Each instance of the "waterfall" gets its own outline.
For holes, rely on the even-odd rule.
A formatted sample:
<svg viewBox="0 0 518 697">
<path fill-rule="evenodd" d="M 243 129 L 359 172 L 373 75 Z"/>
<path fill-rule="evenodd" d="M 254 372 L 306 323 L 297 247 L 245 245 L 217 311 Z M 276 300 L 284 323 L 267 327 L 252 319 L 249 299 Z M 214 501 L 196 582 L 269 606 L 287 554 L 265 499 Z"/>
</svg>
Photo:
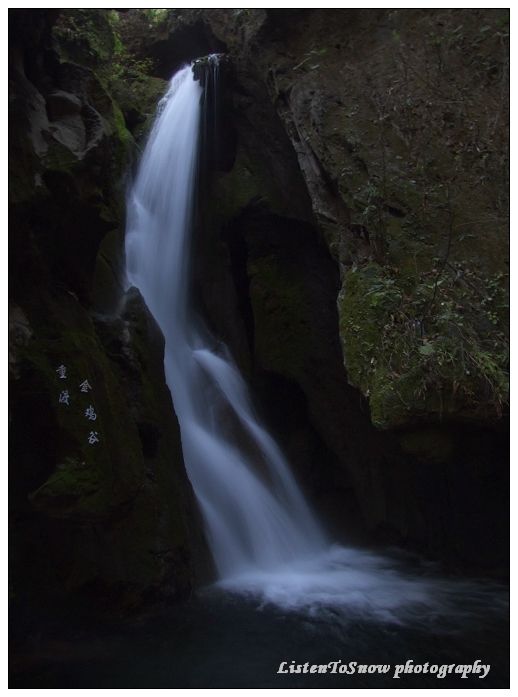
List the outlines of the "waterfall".
<svg viewBox="0 0 518 697">
<path fill-rule="evenodd" d="M 226 347 L 215 339 L 191 307 L 189 297 L 194 198 L 200 125 L 200 101 L 203 90 L 189 66 L 174 75 L 162 103 L 128 199 L 126 250 L 128 284 L 138 287 L 165 337 L 165 373 L 179 421 L 187 471 L 205 520 L 207 536 L 220 577 L 218 587 L 235 592 L 251 594 L 285 609 L 321 614 L 331 611 L 330 618 L 364 615 L 388 622 L 416 622 L 416 618 L 474 616 L 472 607 L 487 606 L 487 597 L 471 582 L 454 583 L 428 573 L 427 568 L 411 575 L 395 557 L 329 544 L 294 479 L 280 449 L 257 418 L 249 392 Z"/>
<path fill-rule="evenodd" d="M 165 372 L 180 425 L 186 467 L 205 520 L 209 542 L 220 575 L 225 578 L 250 569 L 268 570 L 284 563 L 316 553 L 325 547 L 325 537 L 294 479 L 280 450 L 256 416 L 247 388 L 226 347 L 217 342 L 191 308 L 188 296 L 194 198 L 200 117 L 200 99 L 203 91 L 189 67 L 185 67 L 174 76 L 162 103 L 129 198 L 126 249 L 128 282 L 139 289 L 165 337 Z M 237 430 L 244 432 L 248 447 L 238 444 L 232 434 Z"/>
</svg>

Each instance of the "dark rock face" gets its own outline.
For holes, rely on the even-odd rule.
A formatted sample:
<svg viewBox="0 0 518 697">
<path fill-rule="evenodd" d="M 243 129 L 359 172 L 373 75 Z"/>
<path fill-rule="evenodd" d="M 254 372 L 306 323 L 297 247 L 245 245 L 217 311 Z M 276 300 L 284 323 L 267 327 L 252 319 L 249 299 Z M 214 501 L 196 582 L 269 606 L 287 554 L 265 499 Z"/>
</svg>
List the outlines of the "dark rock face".
<svg viewBox="0 0 518 697">
<path fill-rule="evenodd" d="M 506 285 L 508 276 L 507 207 L 500 194 L 506 189 L 507 135 L 507 34 L 505 13 L 448 12 L 316 11 L 309 13 L 256 13 L 245 20 L 234 13 L 206 14 L 215 32 L 228 39 L 230 51 L 235 53 L 237 80 L 252 95 L 265 86 L 297 155 L 317 223 L 339 268 L 343 287 L 339 299 L 341 341 L 349 381 L 368 397 L 374 425 L 388 430 L 443 419 L 471 422 L 499 419 L 508 394 Z M 485 115 L 491 112 L 503 128 L 488 123 Z M 481 67 L 490 66 L 490 77 Z M 470 64 L 481 68 L 470 72 Z"/>
<path fill-rule="evenodd" d="M 10 512 L 12 547 L 12 597 L 21 607 L 29 597 L 64 598 L 81 596 L 90 606 L 107 611 L 134 611 L 152 603 L 186 597 L 195 582 L 210 575 L 210 558 L 202 532 L 202 525 L 183 463 L 179 430 L 163 372 L 163 341 L 138 294 L 131 296 L 121 310 L 120 265 L 122 178 L 126 147 L 131 139 L 108 88 L 110 82 L 97 65 L 110 58 L 114 37 L 102 11 L 79 11 L 75 21 L 87 23 L 91 50 L 82 64 L 81 35 L 67 29 L 68 15 L 56 30 L 57 11 L 11 10 L 10 119 L 10 218 L 11 222 L 10 347 Z M 76 52 L 72 63 L 63 47 Z"/>
</svg>

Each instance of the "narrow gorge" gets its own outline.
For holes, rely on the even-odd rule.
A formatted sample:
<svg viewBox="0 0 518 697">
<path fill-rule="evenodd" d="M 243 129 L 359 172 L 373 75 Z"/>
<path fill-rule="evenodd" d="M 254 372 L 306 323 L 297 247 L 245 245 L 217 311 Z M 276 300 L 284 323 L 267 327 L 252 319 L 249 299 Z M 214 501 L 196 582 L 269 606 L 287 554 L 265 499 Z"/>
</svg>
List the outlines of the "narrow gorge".
<svg viewBox="0 0 518 697">
<path fill-rule="evenodd" d="M 400 664 L 409 659 L 436 664 L 437 674 L 409 676 L 405 687 L 436 687 L 441 663 L 492 665 L 483 687 L 507 687 L 506 583 L 509 561 L 509 433 L 508 400 L 509 283 L 508 16 L 507 10 L 85 10 L 9 10 L 9 204 L 10 226 L 9 364 L 10 390 L 9 500 L 12 687 L 392 687 L 393 673 L 365 678 L 331 669 L 322 676 L 284 675 L 279 664 L 332 661 Z M 457 688 L 460 675 L 451 674 L 439 686 Z"/>
</svg>

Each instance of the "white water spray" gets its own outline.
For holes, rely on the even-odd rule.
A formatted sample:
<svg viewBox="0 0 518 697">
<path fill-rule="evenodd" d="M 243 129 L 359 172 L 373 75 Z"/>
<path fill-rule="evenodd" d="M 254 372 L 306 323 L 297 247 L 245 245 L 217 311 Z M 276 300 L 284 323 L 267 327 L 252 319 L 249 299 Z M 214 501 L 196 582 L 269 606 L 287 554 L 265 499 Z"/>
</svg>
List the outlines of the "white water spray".
<svg viewBox="0 0 518 697">
<path fill-rule="evenodd" d="M 246 387 L 226 348 L 220 344 L 217 350 L 211 350 L 208 345 L 217 343 L 189 308 L 188 295 L 194 190 L 202 87 L 193 78 L 191 69 L 186 67 L 174 77 L 150 137 L 129 201 L 126 246 L 128 281 L 139 289 L 165 337 L 165 372 L 181 427 L 183 449 L 188 474 L 202 509 L 213 554 L 220 574 L 225 577 L 253 568 L 264 570 L 321 551 L 325 545 L 324 536 L 297 485 L 279 449 L 257 419 Z M 234 416 L 235 426 L 244 429 L 263 466 L 260 474 L 248 454 L 234 442 L 226 431 L 229 409 Z"/>
<path fill-rule="evenodd" d="M 128 283 L 138 287 L 165 337 L 165 372 L 180 424 L 187 471 L 202 510 L 212 552 L 221 578 L 220 586 L 235 591 L 252 593 L 287 609 L 341 608 L 346 614 L 365 613 L 393 621 L 417 610 L 447 611 L 452 586 L 408 577 L 395 569 L 393 561 L 372 553 L 329 545 L 295 481 L 280 450 L 257 419 L 247 389 L 226 348 L 216 342 L 189 306 L 188 296 L 193 210 L 202 87 L 194 80 L 190 66 L 177 72 L 163 101 L 129 197 L 126 245 Z M 253 447 L 243 447 L 241 438 L 235 438 L 236 428 Z"/>
</svg>

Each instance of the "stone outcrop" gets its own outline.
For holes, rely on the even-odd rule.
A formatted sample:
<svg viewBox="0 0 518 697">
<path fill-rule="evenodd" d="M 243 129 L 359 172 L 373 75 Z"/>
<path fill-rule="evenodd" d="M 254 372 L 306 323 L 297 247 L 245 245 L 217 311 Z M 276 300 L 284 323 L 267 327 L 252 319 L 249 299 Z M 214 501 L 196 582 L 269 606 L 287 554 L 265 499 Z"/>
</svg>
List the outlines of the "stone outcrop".
<svg viewBox="0 0 518 697">
<path fill-rule="evenodd" d="M 196 583 L 210 575 L 210 561 L 195 500 L 183 466 L 179 429 L 163 373 L 163 340 L 138 293 L 123 303 L 120 252 L 123 229 L 124 168 L 132 139 L 110 90 L 115 38 L 104 11 L 11 10 L 10 57 L 10 345 L 10 464 L 11 596 L 17 608 L 36 595 L 61 600 L 81 596 L 92 608 L 133 612 L 158 601 L 176 600 L 188 596 Z"/>
</svg>

